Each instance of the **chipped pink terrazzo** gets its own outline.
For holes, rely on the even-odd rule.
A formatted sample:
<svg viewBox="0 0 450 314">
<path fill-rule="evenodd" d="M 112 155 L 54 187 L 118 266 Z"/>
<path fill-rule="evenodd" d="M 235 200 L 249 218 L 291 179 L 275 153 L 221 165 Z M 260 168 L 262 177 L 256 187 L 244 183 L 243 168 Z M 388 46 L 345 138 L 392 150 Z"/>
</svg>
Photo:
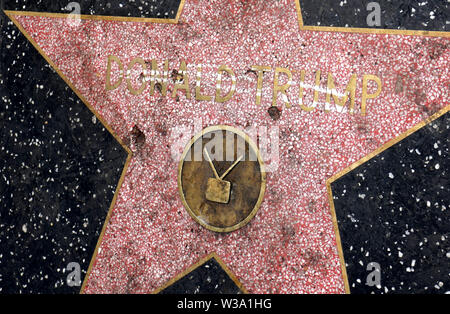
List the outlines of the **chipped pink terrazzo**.
<svg viewBox="0 0 450 314">
<path fill-rule="evenodd" d="M 129 143 L 133 127 L 137 125 L 146 137 L 145 147 L 139 148 L 132 146 L 133 156 L 120 190 L 95 261 L 86 283 L 84 293 L 150 293 L 209 253 L 216 252 L 250 293 L 340 293 L 345 292 L 325 182 L 332 176 L 421 121 L 431 112 L 435 112 L 448 104 L 449 52 L 431 58 L 429 53 L 441 44 L 448 44 L 449 38 L 299 31 L 295 2 L 290 0 L 250 2 L 245 8 L 237 6 L 232 9 L 229 1 L 187 0 L 179 24 L 163 24 L 93 20 L 83 20 L 77 27 L 60 18 L 21 16 L 14 17 L 88 102 L 125 143 Z M 170 131 L 182 126 L 192 127 L 201 119 L 203 127 L 221 124 L 230 125 L 242 129 L 254 125 L 280 128 L 280 165 L 277 171 L 268 173 L 265 198 L 256 216 L 246 227 L 228 234 L 218 234 L 207 230 L 196 223 L 185 210 L 179 196 L 177 181 L 178 160 L 173 160 L 170 147 L 175 143 Z M 134 58 L 157 59 L 161 68 L 164 60 L 169 60 L 170 70 L 178 69 L 181 59 L 187 62 L 192 95 L 194 95 L 197 65 L 203 65 L 202 86 L 204 94 L 215 95 L 217 68 L 224 63 L 236 72 L 237 91 L 231 100 L 223 104 L 186 98 L 183 90 L 178 93 L 179 99 L 149 94 L 149 86 L 140 96 L 130 95 L 124 82 L 117 90 L 105 91 L 107 59 L 109 55 L 116 55 L 127 65 Z M 362 75 L 373 74 L 381 78 L 383 89 L 380 97 L 368 101 L 366 116 L 335 110 L 325 113 L 325 93 L 321 92 L 316 111 L 307 112 L 300 109 L 298 97 L 300 70 L 306 70 L 305 84 L 314 85 L 315 71 L 322 70 L 321 88 L 325 90 L 328 71 L 333 74 L 337 90 L 343 92 L 352 72 L 358 75 L 356 108 L 360 108 Z M 286 108 L 279 96 L 279 107 L 283 110 L 281 118 L 275 121 L 266 113 L 272 102 L 273 72 L 265 73 L 261 105 L 256 105 L 256 75 L 248 71 L 252 65 L 289 68 L 294 74 L 292 86 L 287 93 L 293 108 Z M 313 105 L 313 89 L 305 87 L 304 104 Z M 425 100 L 425 105 L 416 105 L 418 97 Z M 139 66 L 131 75 L 137 79 Z M 173 89 L 173 81 L 169 86 L 169 95 Z"/>
</svg>

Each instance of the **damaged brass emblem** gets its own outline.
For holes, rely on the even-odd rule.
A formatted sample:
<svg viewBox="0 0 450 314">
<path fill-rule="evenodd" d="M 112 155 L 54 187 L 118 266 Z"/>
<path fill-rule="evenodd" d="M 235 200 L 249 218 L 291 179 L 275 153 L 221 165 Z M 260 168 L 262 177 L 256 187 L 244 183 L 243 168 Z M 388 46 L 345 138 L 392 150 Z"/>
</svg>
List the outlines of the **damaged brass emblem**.
<svg viewBox="0 0 450 314">
<path fill-rule="evenodd" d="M 249 136 L 237 129 L 227 126 L 214 126 L 205 129 L 193 137 L 184 150 L 179 166 L 178 183 L 181 198 L 184 206 L 193 219 L 206 228 L 216 232 L 231 232 L 243 227 L 255 216 L 263 200 L 266 185 L 264 165 L 256 144 L 251 140 Z"/>
</svg>

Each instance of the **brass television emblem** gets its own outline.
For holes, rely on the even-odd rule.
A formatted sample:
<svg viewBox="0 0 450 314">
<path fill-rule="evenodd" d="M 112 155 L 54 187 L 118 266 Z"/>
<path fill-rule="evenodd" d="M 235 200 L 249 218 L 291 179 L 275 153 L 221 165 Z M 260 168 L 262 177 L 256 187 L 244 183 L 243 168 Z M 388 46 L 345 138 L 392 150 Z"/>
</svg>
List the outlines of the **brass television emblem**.
<svg viewBox="0 0 450 314">
<path fill-rule="evenodd" d="M 215 126 L 207 128 L 192 138 L 184 150 L 179 166 L 178 179 L 179 192 L 184 206 L 193 219 L 209 230 L 217 232 L 231 232 L 243 227 L 255 216 L 263 200 L 266 184 L 264 164 L 257 146 L 248 135 L 235 128 L 227 126 Z"/>
</svg>

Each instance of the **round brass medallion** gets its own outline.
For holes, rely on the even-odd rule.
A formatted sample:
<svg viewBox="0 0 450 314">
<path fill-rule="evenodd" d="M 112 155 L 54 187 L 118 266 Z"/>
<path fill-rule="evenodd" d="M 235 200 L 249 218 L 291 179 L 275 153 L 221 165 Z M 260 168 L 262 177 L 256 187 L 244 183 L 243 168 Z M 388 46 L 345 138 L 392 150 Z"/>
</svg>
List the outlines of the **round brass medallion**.
<svg viewBox="0 0 450 314">
<path fill-rule="evenodd" d="M 257 147 L 250 137 L 238 129 L 227 126 L 214 126 L 207 128 L 192 138 L 183 152 L 179 166 L 178 177 L 178 183 L 180 194 L 183 204 L 193 219 L 206 228 L 216 232 L 231 232 L 243 227 L 255 216 L 263 200 L 266 185 L 264 164 Z"/>
</svg>

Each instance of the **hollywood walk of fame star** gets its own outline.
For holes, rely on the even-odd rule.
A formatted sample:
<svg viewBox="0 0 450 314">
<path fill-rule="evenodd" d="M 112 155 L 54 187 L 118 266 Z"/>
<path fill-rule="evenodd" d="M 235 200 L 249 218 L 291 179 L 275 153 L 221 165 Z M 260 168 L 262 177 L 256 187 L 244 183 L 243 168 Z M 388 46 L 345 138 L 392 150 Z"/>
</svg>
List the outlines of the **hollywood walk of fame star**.
<svg viewBox="0 0 450 314">
<path fill-rule="evenodd" d="M 235 10 L 230 10 L 228 1 L 186 1 L 178 24 L 162 24 L 100 20 L 83 20 L 75 27 L 62 18 L 10 13 L 11 17 L 48 60 L 96 113 L 122 143 L 130 148 L 130 158 L 83 289 L 87 293 L 112 292 L 150 292 L 156 289 L 209 253 L 215 252 L 232 271 L 250 293 L 333 293 L 346 291 L 326 186 L 327 179 L 448 105 L 448 48 L 430 59 L 429 51 L 438 46 L 448 47 L 448 38 L 383 34 L 339 33 L 299 30 L 296 1 L 252 2 Z M 176 140 L 169 135 L 180 126 L 193 126 L 201 118 L 204 126 L 229 125 L 243 130 L 252 125 L 277 126 L 280 130 L 280 163 L 277 170 L 267 174 L 266 194 L 257 215 L 245 227 L 230 233 L 218 234 L 199 226 L 184 209 L 178 194 L 177 179 L 178 160 L 173 159 L 170 148 Z M 137 57 L 158 61 L 161 68 L 163 60 L 169 60 L 170 71 L 179 69 L 181 61 L 186 61 L 189 77 L 196 77 L 198 63 L 203 66 L 203 94 L 215 95 L 217 70 L 221 65 L 227 65 L 236 72 L 237 91 L 227 103 L 189 99 L 182 89 L 173 97 L 162 97 L 158 92 L 151 96 L 147 89 L 139 95 L 128 94 L 126 82 L 111 92 L 105 89 L 107 61 L 110 55 L 119 56 L 125 65 Z M 276 122 L 266 113 L 272 102 L 274 72 L 277 67 L 293 69 L 293 81 L 299 81 L 303 69 L 310 84 L 304 88 L 304 103 L 319 109 L 325 106 L 326 76 L 316 76 L 318 68 L 324 73 L 333 73 L 336 89 L 342 91 L 352 75 L 375 74 L 382 80 L 381 96 L 368 102 L 366 115 L 350 114 L 342 110 L 304 110 L 298 100 L 298 90 L 289 89 L 286 94 L 292 105 L 289 109 L 280 97 L 278 104 L 283 113 Z M 270 67 L 264 75 L 260 104 L 255 104 L 256 74 L 250 70 L 253 65 Z M 395 93 L 398 75 L 412 77 L 404 93 Z M 132 131 L 136 126 L 145 136 L 143 141 L 130 140 Z M 426 102 L 419 105 L 413 101 L 416 91 L 425 94 Z M 137 86 L 140 73 L 134 68 L 132 75 Z M 169 82 L 170 95 L 178 79 Z M 322 88 L 314 88 L 314 80 L 318 80 Z M 361 96 L 358 92 L 356 104 L 361 104 Z M 195 91 L 194 80 L 190 90 Z"/>
</svg>

